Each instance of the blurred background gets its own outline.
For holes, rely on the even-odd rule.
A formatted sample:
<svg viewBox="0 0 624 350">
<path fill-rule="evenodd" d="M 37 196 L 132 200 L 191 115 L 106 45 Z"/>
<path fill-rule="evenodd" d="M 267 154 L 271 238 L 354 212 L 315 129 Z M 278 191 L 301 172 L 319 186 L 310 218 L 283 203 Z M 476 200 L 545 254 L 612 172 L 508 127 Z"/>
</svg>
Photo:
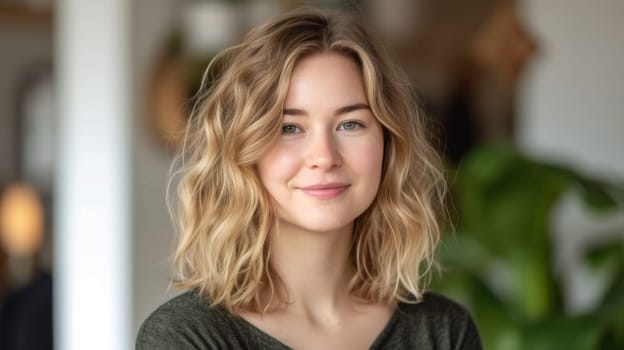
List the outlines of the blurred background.
<svg viewBox="0 0 624 350">
<path fill-rule="evenodd" d="M 169 167 L 204 67 L 214 54 L 237 41 L 248 29 L 281 12 L 304 3 L 362 12 L 411 80 L 415 98 L 429 116 L 432 141 L 445 156 L 451 188 L 453 229 L 445 236 L 438 252 L 443 270 L 433 281 L 432 289 L 454 297 L 473 312 L 487 349 L 624 349 L 624 130 L 624 21 L 624 2 L 617 0 L 588 1 L 576 0 L 362 0 L 358 1 L 232 0 L 114 0 L 94 2 L 75 0 L 0 0 L 0 349 L 131 349 L 138 326 L 154 308 L 177 293 L 168 287 L 171 276 L 170 257 L 176 240 L 165 202 Z"/>
</svg>

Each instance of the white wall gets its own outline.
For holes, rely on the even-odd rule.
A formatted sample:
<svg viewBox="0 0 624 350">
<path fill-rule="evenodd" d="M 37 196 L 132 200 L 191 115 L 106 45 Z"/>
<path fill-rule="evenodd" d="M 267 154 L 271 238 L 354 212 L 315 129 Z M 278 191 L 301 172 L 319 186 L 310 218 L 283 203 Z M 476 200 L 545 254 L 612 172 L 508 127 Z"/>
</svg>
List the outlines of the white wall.
<svg viewBox="0 0 624 350">
<path fill-rule="evenodd" d="M 522 102 L 518 140 L 523 148 L 534 155 L 560 160 L 580 170 L 591 174 L 624 177 L 624 20 L 624 2 L 619 0 L 588 1 L 584 0 L 552 0 L 546 1 L 530 0 L 525 3 L 527 23 L 539 40 L 541 52 L 535 60 L 527 78 Z"/>
<path fill-rule="evenodd" d="M 133 96 L 134 125 L 132 155 L 133 173 L 132 177 L 133 195 L 132 209 L 133 213 L 134 252 L 133 281 L 133 331 L 135 335 L 141 323 L 151 311 L 175 293 L 167 288 L 171 277 L 170 256 L 173 249 L 174 235 L 165 200 L 165 193 L 168 177 L 168 172 L 172 159 L 172 152 L 164 149 L 149 132 L 148 123 L 148 115 L 145 98 L 149 76 L 159 52 L 172 31 L 179 5 L 175 0 L 137 0 L 132 2 L 133 6 L 132 12 L 133 80 L 132 92 Z"/>
</svg>

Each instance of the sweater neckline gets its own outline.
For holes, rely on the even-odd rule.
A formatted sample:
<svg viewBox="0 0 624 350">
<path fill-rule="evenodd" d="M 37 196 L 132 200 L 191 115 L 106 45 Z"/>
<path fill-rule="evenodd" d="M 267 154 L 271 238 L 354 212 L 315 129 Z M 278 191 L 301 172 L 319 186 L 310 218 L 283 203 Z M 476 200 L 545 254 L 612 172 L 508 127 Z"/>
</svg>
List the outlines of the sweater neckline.
<svg viewBox="0 0 624 350">
<path fill-rule="evenodd" d="M 253 334 L 260 342 L 273 347 L 292 350 L 292 348 L 288 346 L 273 336 L 262 330 L 239 315 L 233 315 L 237 322 L 243 327 Z M 377 349 L 381 344 L 382 346 L 384 340 L 391 331 L 401 315 L 401 307 L 403 303 L 399 302 L 395 308 L 390 318 L 383 328 L 370 345 L 369 350 Z"/>
</svg>

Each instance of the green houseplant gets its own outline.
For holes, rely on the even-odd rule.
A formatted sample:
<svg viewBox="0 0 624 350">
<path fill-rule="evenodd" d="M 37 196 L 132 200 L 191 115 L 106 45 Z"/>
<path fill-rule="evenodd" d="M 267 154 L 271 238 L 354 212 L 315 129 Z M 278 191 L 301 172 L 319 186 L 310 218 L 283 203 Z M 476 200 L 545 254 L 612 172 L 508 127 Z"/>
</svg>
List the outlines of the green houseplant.
<svg viewBox="0 0 624 350">
<path fill-rule="evenodd" d="M 621 240 L 590 248 L 585 255 L 586 262 L 597 268 L 608 269 L 611 277 L 607 290 L 598 306 L 586 313 L 569 315 L 564 308 L 564 294 L 562 283 L 552 269 L 554 244 L 551 240 L 551 211 L 563 194 L 573 191 L 579 193 L 586 205 L 593 210 L 607 212 L 621 207 L 621 188 L 587 178 L 571 170 L 538 162 L 523 156 L 511 146 L 498 144 L 481 147 L 470 153 L 452 179 L 451 185 L 455 206 L 455 233 L 443 241 L 438 251 L 443 273 L 433 281 L 433 289 L 452 296 L 464 302 L 471 310 L 480 329 L 485 349 L 624 349 L 624 252 Z"/>
</svg>

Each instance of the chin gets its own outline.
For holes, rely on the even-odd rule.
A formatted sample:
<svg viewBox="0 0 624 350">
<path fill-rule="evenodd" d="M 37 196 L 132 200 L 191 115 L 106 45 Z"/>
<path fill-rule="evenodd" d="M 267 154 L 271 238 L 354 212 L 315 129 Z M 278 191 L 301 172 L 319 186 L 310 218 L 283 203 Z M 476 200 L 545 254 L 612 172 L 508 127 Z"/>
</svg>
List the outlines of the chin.
<svg viewBox="0 0 624 350">
<path fill-rule="evenodd" d="M 288 225 L 304 230 L 311 232 L 325 233 L 330 232 L 338 231 L 342 230 L 346 228 L 351 228 L 354 220 L 346 220 L 339 215 L 334 215 L 330 218 L 325 217 L 321 216 L 316 216 L 310 215 L 304 219 L 298 220 L 287 220 Z"/>
</svg>

